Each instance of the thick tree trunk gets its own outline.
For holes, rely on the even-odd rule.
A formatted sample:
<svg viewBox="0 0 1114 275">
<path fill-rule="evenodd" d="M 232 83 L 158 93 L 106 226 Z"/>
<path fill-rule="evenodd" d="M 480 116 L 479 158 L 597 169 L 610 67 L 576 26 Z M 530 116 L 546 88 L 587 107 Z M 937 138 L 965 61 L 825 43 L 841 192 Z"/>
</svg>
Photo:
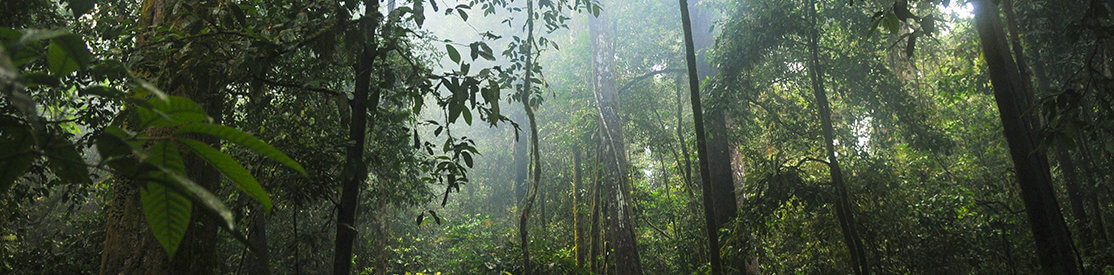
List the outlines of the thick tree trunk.
<svg viewBox="0 0 1114 275">
<path fill-rule="evenodd" d="M 1081 182 L 1076 171 L 1075 164 L 1068 151 L 1061 145 L 1056 147 L 1056 156 L 1059 163 L 1061 172 L 1064 178 L 1064 184 L 1067 192 L 1073 218 L 1080 234 L 1080 243 L 1085 245 L 1083 253 L 1088 253 L 1089 247 L 1094 237 L 1089 217 L 1086 213 L 1083 191 L 1080 187 Z"/>
<path fill-rule="evenodd" d="M 612 29 L 609 12 L 605 10 L 589 21 L 594 74 L 593 84 L 596 103 L 600 116 L 602 148 L 603 173 L 607 188 L 607 228 L 609 243 L 614 252 L 615 260 L 614 274 L 642 274 L 642 269 L 633 224 L 632 211 L 630 203 L 629 176 L 627 172 L 626 153 L 614 77 L 614 54 Z"/>
<path fill-rule="evenodd" d="M 732 148 L 728 133 L 726 114 L 726 104 L 709 104 L 704 123 L 708 126 L 706 133 L 711 187 L 713 192 L 714 220 L 718 228 L 736 217 L 738 208 L 735 198 L 735 188 L 731 156 Z M 712 22 L 709 12 L 694 6 L 701 1 L 693 1 L 693 5 L 688 8 L 691 16 L 692 31 L 698 80 L 703 80 L 717 74 L 717 70 L 711 66 L 708 59 L 707 50 L 712 44 L 714 36 L 711 32 Z M 717 102 L 722 96 L 709 94 L 706 102 Z M 719 93 L 718 89 L 711 93 Z"/>
<path fill-rule="evenodd" d="M 816 106 L 821 124 L 831 180 L 836 192 L 836 201 L 835 205 L 837 217 L 847 246 L 851 255 L 853 267 L 856 274 L 869 274 L 865 250 L 858 232 L 852 208 L 852 204 L 843 178 L 842 171 L 835 153 L 833 123 L 832 125 L 830 105 L 824 89 L 823 78 L 823 71 L 819 57 L 819 31 L 820 27 L 817 22 L 817 16 L 814 3 L 810 3 L 808 9 L 814 29 L 809 36 L 808 41 L 810 56 L 808 71 L 812 84 L 812 88 Z"/>
<path fill-rule="evenodd" d="M 338 206 L 336 229 L 335 251 L 333 265 L 333 274 L 351 274 L 352 252 L 356 235 L 355 226 L 356 207 L 359 203 L 358 198 L 362 188 L 367 179 L 368 169 L 364 154 L 366 150 L 366 136 L 369 122 L 367 118 L 368 108 L 376 109 L 380 98 L 378 90 L 371 92 L 370 76 L 377 53 L 375 38 L 370 41 L 366 41 L 357 58 L 354 68 L 355 79 L 354 84 L 353 99 L 351 103 L 352 116 L 349 126 L 349 141 L 353 143 L 347 148 L 340 202 Z M 373 33 L 378 29 L 379 19 L 378 10 L 379 4 L 378 0 L 364 0 L 365 9 L 361 29 L 366 32 Z"/>
<path fill-rule="evenodd" d="M 1025 98 L 1029 93 L 1010 53 L 1002 26 L 997 6 L 988 0 L 976 0 L 975 5 L 975 25 L 979 35 L 984 57 L 987 63 L 992 85 L 1017 175 L 1020 188 L 1044 272 L 1062 274 L 1077 274 L 1081 272 L 1070 234 L 1059 208 L 1051 182 L 1048 160 L 1044 151 L 1037 148 L 1031 122 L 1026 113 L 1030 106 L 1026 104 Z"/>
<path fill-rule="evenodd" d="M 268 246 L 268 240 L 266 232 L 267 221 L 266 214 L 261 206 L 255 206 L 252 215 L 252 233 L 249 238 L 249 241 L 255 250 L 252 257 L 253 260 L 249 262 L 248 269 L 251 274 L 271 274 L 269 264 L 270 258 Z"/>
<path fill-rule="evenodd" d="M 107 204 L 107 224 L 105 241 L 100 268 L 101 274 L 158 274 L 171 272 L 194 273 L 212 273 L 216 266 L 216 254 L 217 232 L 220 221 L 207 214 L 201 206 L 194 204 L 190 223 L 173 259 L 169 258 L 160 244 L 150 232 L 141 204 L 138 185 L 118 177 L 112 186 L 114 199 Z M 223 98 L 217 91 L 224 85 L 222 81 L 226 76 L 221 72 L 213 70 L 202 70 L 191 66 L 196 63 L 176 61 L 166 64 L 180 64 L 182 67 L 148 68 L 140 69 L 140 74 L 154 81 L 162 89 L 172 95 L 185 97 L 198 103 L 204 108 L 215 124 L 221 124 Z M 142 11 L 139 22 L 141 26 L 180 28 L 184 22 L 183 17 L 192 12 L 185 8 L 175 9 L 177 5 L 207 10 L 218 3 L 207 3 L 199 5 L 196 1 L 176 0 L 147 0 L 142 3 Z M 220 179 L 219 173 L 203 160 L 191 154 L 183 154 L 183 160 L 189 178 L 203 187 L 212 190 Z M 183 76 L 174 81 L 155 79 L 163 70 Z M 216 138 L 198 136 L 194 138 L 211 145 L 216 145 Z M 147 38 L 142 34 L 138 39 L 139 49 L 146 42 Z M 163 58 L 158 56 L 151 56 L 150 60 Z"/>
<path fill-rule="evenodd" d="M 716 220 L 716 214 L 710 169 L 709 165 L 710 155 L 705 133 L 700 94 L 700 83 L 697 73 L 697 68 L 693 37 L 692 25 L 690 20 L 688 4 L 686 0 L 679 0 L 686 52 L 686 59 L 688 74 L 691 103 L 694 116 L 694 120 L 697 143 L 698 157 L 701 172 L 705 219 L 708 238 L 708 248 L 712 274 L 723 274 L 723 268 L 720 262 L 718 238 L 717 233 L 719 225 Z M 734 203 L 733 194 L 730 202 Z"/>
</svg>

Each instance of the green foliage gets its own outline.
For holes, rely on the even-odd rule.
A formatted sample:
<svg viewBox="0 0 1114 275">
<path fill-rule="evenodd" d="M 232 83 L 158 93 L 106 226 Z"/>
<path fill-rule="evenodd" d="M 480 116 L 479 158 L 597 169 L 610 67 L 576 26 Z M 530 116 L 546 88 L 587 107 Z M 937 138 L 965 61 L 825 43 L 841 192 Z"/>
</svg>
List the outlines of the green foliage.
<svg viewBox="0 0 1114 275">
<path fill-rule="evenodd" d="M 306 175 L 306 172 L 302 166 L 284 154 L 265 142 L 234 128 L 213 124 L 196 123 L 183 125 L 176 129 L 176 134 L 181 134 L 196 133 L 210 135 L 248 148 L 271 159 L 279 162 L 284 165 L 301 173 Z"/>
</svg>

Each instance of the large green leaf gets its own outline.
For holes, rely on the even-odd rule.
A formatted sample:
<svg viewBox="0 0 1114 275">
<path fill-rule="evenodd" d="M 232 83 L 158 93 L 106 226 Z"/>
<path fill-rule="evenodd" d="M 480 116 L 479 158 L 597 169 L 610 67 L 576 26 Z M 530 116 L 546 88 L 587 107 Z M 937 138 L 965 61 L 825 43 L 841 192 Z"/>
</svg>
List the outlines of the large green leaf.
<svg viewBox="0 0 1114 275">
<path fill-rule="evenodd" d="M 141 200 L 146 218 L 152 233 L 164 248 L 172 259 L 189 225 L 192 208 L 192 204 L 188 198 L 179 191 L 169 187 L 167 184 L 174 181 L 172 174 L 176 172 L 184 172 L 184 165 L 177 148 L 168 142 L 163 141 L 156 144 L 149 149 L 150 155 L 146 160 L 147 164 L 155 167 L 140 178 L 144 188 L 141 191 Z"/>
<path fill-rule="evenodd" d="M 34 160 L 34 155 L 31 150 L 34 144 L 34 140 L 28 128 L 18 123 L 16 119 L 6 116 L 0 116 L 0 193 L 6 192 L 11 185 L 31 166 Z"/>
<path fill-rule="evenodd" d="M 111 126 L 106 128 L 96 139 L 95 144 L 100 155 L 104 162 L 117 173 L 127 176 L 133 175 L 138 165 L 137 159 L 146 158 L 146 153 L 137 146 L 132 144 L 127 141 L 131 135 L 119 127 Z"/>
<path fill-rule="evenodd" d="M 48 68 L 52 73 L 58 76 L 67 75 L 88 65 L 91 59 L 92 55 L 85 43 L 80 36 L 73 34 L 68 34 L 52 38 L 49 46 L 47 58 Z"/>
<path fill-rule="evenodd" d="M 179 125 L 198 122 L 209 122 L 210 118 L 198 104 L 191 100 L 183 97 L 173 96 L 168 96 L 165 101 L 158 98 L 152 98 L 147 101 L 149 108 L 139 108 L 137 113 L 140 127 L 163 127 Z"/>
<path fill-rule="evenodd" d="M 220 173 L 233 182 L 236 186 L 239 189 L 261 203 L 269 212 L 272 204 L 267 193 L 250 173 L 250 172 L 237 162 L 230 156 L 202 142 L 195 140 L 183 138 L 177 140 L 188 147 L 217 169 Z"/>
<path fill-rule="evenodd" d="M 215 196 L 206 189 L 184 176 L 185 167 L 178 149 L 168 141 L 163 141 L 155 144 L 148 151 L 148 156 L 144 161 L 144 167 L 147 171 L 138 179 L 146 187 L 141 194 L 145 213 L 152 232 L 172 257 L 184 234 L 184 228 L 189 224 L 190 208 L 193 203 L 197 203 L 222 221 L 222 226 L 231 231 L 234 226 L 231 211 Z"/>
<path fill-rule="evenodd" d="M 48 164 L 52 172 L 66 183 L 91 183 L 87 167 L 82 156 L 78 151 L 75 145 L 64 139 L 56 135 L 44 150 L 48 158 Z"/>
<path fill-rule="evenodd" d="M 177 131 L 178 134 L 191 133 L 199 133 L 214 136 L 248 148 L 267 157 L 277 161 L 305 175 L 306 173 L 302 166 L 286 155 L 263 141 L 237 129 L 221 125 L 197 123 L 180 126 Z"/>
<path fill-rule="evenodd" d="M 176 190 L 167 187 L 163 182 L 152 181 L 147 183 L 141 191 L 141 199 L 144 212 L 152 233 L 166 251 L 169 256 L 173 257 L 189 225 L 191 215 L 192 205 L 188 198 Z"/>
</svg>

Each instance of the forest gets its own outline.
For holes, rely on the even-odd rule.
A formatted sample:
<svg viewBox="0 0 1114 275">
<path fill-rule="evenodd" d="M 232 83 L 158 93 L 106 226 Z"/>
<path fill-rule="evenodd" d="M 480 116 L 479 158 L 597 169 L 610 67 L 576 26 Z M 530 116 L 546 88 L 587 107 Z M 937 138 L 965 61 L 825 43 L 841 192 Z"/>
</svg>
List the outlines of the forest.
<svg viewBox="0 0 1114 275">
<path fill-rule="evenodd" d="M 1113 274 L 1114 267 L 1114 0 L 105 0 L 0 0 L 0 274 L 983 274 Z"/>
</svg>

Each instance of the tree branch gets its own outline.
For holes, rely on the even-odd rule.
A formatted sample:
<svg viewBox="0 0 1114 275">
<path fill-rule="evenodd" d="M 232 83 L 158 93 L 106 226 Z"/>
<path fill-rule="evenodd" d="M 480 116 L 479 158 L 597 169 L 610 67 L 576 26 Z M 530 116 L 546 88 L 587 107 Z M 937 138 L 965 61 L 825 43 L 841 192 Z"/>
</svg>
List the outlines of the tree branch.
<svg viewBox="0 0 1114 275">
<path fill-rule="evenodd" d="M 264 83 L 269 85 L 282 87 L 295 88 L 299 88 L 307 90 L 321 93 L 334 96 L 338 96 L 343 94 L 343 93 L 328 89 L 319 87 L 314 87 L 303 84 L 286 82 L 282 82 L 255 75 L 252 75 L 251 77 Z"/>
<path fill-rule="evenodd" d="M 678 69 L 664 69 L 660 70 L 652 71 L 640 76 L 633 79 L 617 91 L 617 95 L 622 95 L 624 91 L 628 90 L 635 84 L 647 78 L 657 75 L 668 73 L 684 72 L 684 70 Z"/>
</svg>

